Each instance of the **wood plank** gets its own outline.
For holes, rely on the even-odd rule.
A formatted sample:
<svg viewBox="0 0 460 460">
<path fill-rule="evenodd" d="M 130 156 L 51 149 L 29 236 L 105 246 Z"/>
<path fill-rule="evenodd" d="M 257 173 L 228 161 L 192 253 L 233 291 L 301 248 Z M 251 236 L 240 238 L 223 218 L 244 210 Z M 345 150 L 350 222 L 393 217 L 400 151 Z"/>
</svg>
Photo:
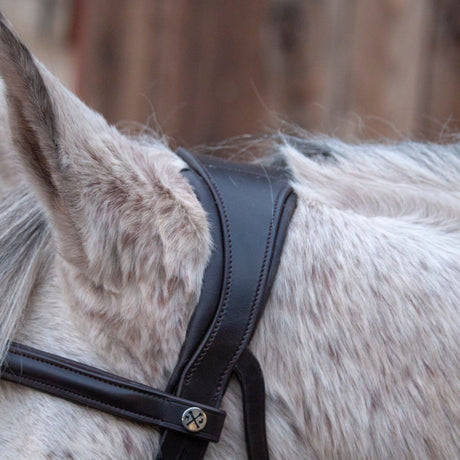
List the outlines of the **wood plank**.
<svg viewBox="0 0 460 460">
<path fill-rule="evenodd" d="M 325 48 L 322 53 L 326 55 L 328 64 L 323 77 L 326 81 L 324 90 L 325 96 L 325 105 L 327 109 L 327 113 L 326 124 L 322 126 L 322 131 L 334 135 L 340 135 L 343 124 L 346 120 L 349 104 L 352 73 L 351 68 L 352 62 L 351 55 L 354 36 L 353 32 L 355 24 L 356 4 L 356 0 L 350 0 L 346 2 L 339 0 L 330 2 L 329 10 L 329 20 L 326 20 L 322 27 L 328 27 L 331 32 Z"/>
<path fill-rule="evenodd" d="M 81 95 L 114 122 L 124 118 L 143 122 L 151 116 L 153 127 L 156 119 L 166 133 L 185 145 L 214 142 L 239 134 L 259 131 L 268 123 L 276 127 L 282 118 L 313 131 L 321 131 L 350 139 L 361 138 L 420 136 L 429 118 L 458 117 L 458 98 L 454 98 L 458 85 L 458 32 L 446 32 L 445 20 L 433 20 L 434 3 L 430 0 L 268 0 L 220 2 L 213 0 L 133 0 L 129 3 L 124 0 L 77 0 L 85 3 L 87 36 L 84 40 L 80 85 Z M 437 38 L 432 40 L 433 29 Z M 455 0 L 438 0 L 449 3 Z"/>
<path fill-rule="evenodd" d="M 268 83 L 267 106 L 276 113 L 273 118 L 276 122 L 276 114 L 305 129 L 312 131 L 330 132 L 338 119 L 343 115 L 345 107 L 347 80 L 349 73 L 349 55 L 352 13 L 354 0 L 346 2 L 339 0 L 326 0 L 319 2 L 312 0 L 275 0 L 271 4 L 267 27 L 264 56 Z"/>
<path fill-rule="evenodd" d="M 460 5 L 457 0 L 443 0 L 435 3 L 436 8 L 433 15 L 433 44 L 432 51 L 427 62 L 426 72 L 429 77 L 424 108 L 420 122 L 421 129 L 427 139 L 438 140 L 446 140 L 453 133 L 460 133 Z"/>
<path fill-rule="evenodd" d="M 89 0 L 81 0 L 84 6 L 82 7 L 85 16 L 82 22 L 81 40 L 80 45 L 78 93 L 90 106 L 103 113 L 106 118 L 111 122 L 119 121 L 119 100 L 126 95 L 120 95 L 119 89 L 121 84 L 121 70 L 123 66 L 123 58 L 121 51 L 125 37 L 124 30 L 124 18 L 129 5 L 123 0 L 99 0 L 94 2 Z"/>
<path fill-rule="evenodd" d="M 344 134 L 348 137 L 399 138 L 418 134 L 418 111 L 420 107 L 420 92 L 424 89 L 423 68 L 429 43 L 429 26 L 430 0 L 356 0 L 355 32 L 353 41 L 350 98 L 348 110 L 350 123 Z"/>
<path fill-rule="evenodd" d="M 207 0 L 165 2 L 161 1 L 134 0 L 136 9 L 121 0 L 88 2 L 87 9 L 89 37 L 87 41 L 81 91 L 85 99 L 98 108 L 112 121 L 129 118 L 142 121 L 147 114 L 145 108 L 151 102 L 159 122 L 168 134 L 178 137 L 185 143 L 213 142 L 230 136 L 256 130 L 265 117 L 264 108 L 258 99 L 258 92 L 264 93 L 259 51 L 259 39 L 266 0 L 222 2 Z M 141 92 L 145 92 L 145 104 L 140 102 Z M 86 77 L 91 72 L 91 83 L 85 83 Z"/>
</svg>

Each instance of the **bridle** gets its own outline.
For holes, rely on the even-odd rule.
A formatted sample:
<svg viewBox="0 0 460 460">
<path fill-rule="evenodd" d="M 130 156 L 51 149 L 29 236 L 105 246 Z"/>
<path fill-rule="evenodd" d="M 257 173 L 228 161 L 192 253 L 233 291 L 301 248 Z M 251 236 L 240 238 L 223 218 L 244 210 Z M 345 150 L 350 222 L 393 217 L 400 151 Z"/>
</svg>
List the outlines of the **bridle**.
<svg viewBox="0 0 460 460">
<path fill-rule="evenodd" d="M 199 302 L 191 318 L 178 360 L 165 391 L 160 391 L 89 366 L 16 343 L 11 343 L 0 377 L 68 400 L 137 422 L 149 424 L 161 430 L 160 450 L 156 460 L 198 460 L 204 457 L 208 443 L 218 441 L 223 427 L 226 414 L 219 407 L 232 375 L 236 376 L 242 387 L 245 432 L 248 458 L 252 460 L 268 459 L 268 448 L 265 426 L 265 399 L 263 375 L 259 364 L 247 347 L 263 312 L 275 277 L 287 228 L 296 205 L 296 196 L 291 188 L 284 168 L 267 169 L 259 166 L 232 163 L 205 156 L 195 157 L 180 148 L 177 154 L 189 165 L 182 172 L 189 182 L 206 212 L 213 242 L 211 258 L 206 268 Z"/>
</svg>

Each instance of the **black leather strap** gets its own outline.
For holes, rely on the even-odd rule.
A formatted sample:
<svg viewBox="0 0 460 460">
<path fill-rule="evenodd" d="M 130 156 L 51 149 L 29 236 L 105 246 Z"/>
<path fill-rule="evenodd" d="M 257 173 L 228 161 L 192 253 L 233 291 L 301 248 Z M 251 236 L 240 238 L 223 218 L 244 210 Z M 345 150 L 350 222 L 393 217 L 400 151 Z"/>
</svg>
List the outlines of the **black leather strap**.
<svg viewBox="0 0 460 460">
<path fill-rule="evenodd" d="M 202 431 L 190 434 L 182 425 L 181 416 L 186 409 L 199 405 L 195 402 L 179 398 L 95 368 L 23 345 L 12 343 L 1 371 L 1 378 L 30 387 L 67 400 L 137 422 L 149 424 L 155 427 L 166 428 L 180 432 L 208 441 L 218 441 L 226 413 L 220 410 L 200 404 L 200 408 L 205 411 L 208 419 L 206 426 Z"/>
<path fill-rule="evenodd" d="M 182 347 L 174 370 L 167 385 L 166 392 L 174 394 L 185 366 L 198 348 L 214 318 L 218 307 L 221 294 L 224 262 L 224 249 L 222 243 L 222 228 L 219 214 L 215 204 L 214 197 L 205 180 L 192 170 L 186 169 L 181 172 L 191 185 L 201 204 L 206 211 L 208 223 L 213 243 L 212 250 L 204 275 L 199 302 L 195 309 L 187 329 L 186 339 Z"/>
<path fill-rule="evenodd" d="M 246 348 L 242 354 L 235 367 L 234 372 L 238 379 L 242 390 L 244 420 L 247 454 L 249 460 L 269 460 L 268 446 L 266 434 L 265 413 L 265 391 L 263 373 L 257 360 L 251 352 Z"/>
<path fill-rule="evenodd" d="M 267 173 L 266 169 L 245 165 L 237 165 L 209 157 L 202 157 L 198 160 L 182 149 L 177 152 L 188 164 L 193 172 L 200 178 L 212 195 L 220 220 L 221 233 L 214 242 L 217 248 L 222 248 L 224 264 L 221 295 L 214 319 L 204 334 L 198 347 L 192 347 L 195 353 L 182 356 L 180 379 L 173 373 L 175 388 L 168 386 L 176 395 L 219 408 L 234 368 L 251 337 L 265 305 L 276 270 L 288 223 L 295 208 L 296 198 L 285 177 L 278 172 Z M 161 439 L 161 451 L 158 457 L 169 460 L 197 460 L 203 457 L 207 446 L 206 442 L 185 437 L 178 433 L 166 431 Z"/>
</svg>

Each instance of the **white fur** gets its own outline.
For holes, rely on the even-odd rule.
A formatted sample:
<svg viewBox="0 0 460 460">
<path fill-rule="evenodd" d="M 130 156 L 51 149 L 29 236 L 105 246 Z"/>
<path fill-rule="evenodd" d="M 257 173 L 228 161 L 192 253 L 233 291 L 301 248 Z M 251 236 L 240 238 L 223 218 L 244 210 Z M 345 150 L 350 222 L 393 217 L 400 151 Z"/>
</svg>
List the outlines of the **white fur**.
<svg viewBox="0 0 460 460">
<path fill-rule="evenodd" d="M 401 459 L 460 459 L 460 144 L 440 145 L 407 142 L 393 145 L 348 145 L 329 138 L 294 139 L 282 136 L 273 140 L 273 150 L 288 161 L 299 200 L 290 228 L 269 302 L 251 345 L 264 370 L 267 392 L 267 427 L 272 459 Z M 46 266 L 29 290 L 11 319 L 11 304 L 0 300 L 0 321 L 9 321 L 0 344 L 12 339 L 93 365 L 158 388 L 164 387 L 176 361 L 188 320 L 199 295 L 202 276 L 211 245 L 204 212 L 180 172 L 183 164 L 162 142 L 152 140 L 150 145 L 124 137 L 82 104 L 41 67 L 53 105 L 60 138 L 60 160 L 64 166 L 52 171 L 60 191 L 57 207 L 31 169 L 26 170 L 35 192 L 24 192 L 27 206 L 40 206 L 48 217 L 41 227 L 43 235 L 29 251 L 31 260 Z M 153 430 L 6 382 L 0 382 L 0 457 L 6 459 L 144 459 L 152 457 L 159 437 Z M 208 459 L 239 459 L 245 456 L 239 389 L 232 383 L 222 405 L 229 414 L 221 441 L 208 449 Z M 0 255 L 8 267 L 16 267 L 20 258 L 8 227 L 15 213 L 14 203 L 3 205 L 0 221 Z M 19 293 L 3 280 L 8 299 Z M 330 158 L 307 155 L 311 151 L 328 151 Z"/>
</svg>

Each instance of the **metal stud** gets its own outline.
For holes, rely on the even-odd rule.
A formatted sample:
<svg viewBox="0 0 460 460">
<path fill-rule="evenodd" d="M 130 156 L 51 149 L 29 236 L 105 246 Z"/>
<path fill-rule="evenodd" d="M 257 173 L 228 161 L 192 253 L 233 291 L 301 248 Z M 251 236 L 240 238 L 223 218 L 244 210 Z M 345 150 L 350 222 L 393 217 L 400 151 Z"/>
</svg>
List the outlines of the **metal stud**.
<svg viewBox="0 0 460 460">
<path fill-rule="evenodd" d="M 183 412 L 181 420 L 184 427 L 187 431 L 194 432 L 198 432 L 204 429 L 206 425 L 207 421 L 207 416 L 205 412 L 201 408 L 197 407 L 191 407 Z"/>
</svg>

